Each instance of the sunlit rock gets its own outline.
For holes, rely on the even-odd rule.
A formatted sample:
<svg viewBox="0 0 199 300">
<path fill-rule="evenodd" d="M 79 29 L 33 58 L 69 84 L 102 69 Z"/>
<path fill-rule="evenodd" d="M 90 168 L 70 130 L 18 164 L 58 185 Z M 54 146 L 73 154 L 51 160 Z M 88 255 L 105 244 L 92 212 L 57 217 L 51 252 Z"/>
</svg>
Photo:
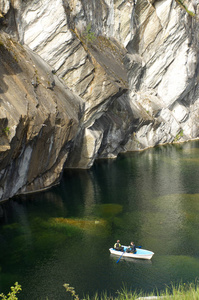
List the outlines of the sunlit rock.
<svg viewBox="0 0 199 300">
<path fill-rule="evenodd" d="M 10 7 L 10 0 L 0 0 L 0 13 L 1 15 L 5 14 L 9 11 Z"/>
<path fill-rule="evenodd" d="M 198 137 L 199 127 L 198 49 L 199 43 L 198 35 L 199 29 L 198 17 L 199 9 L 199 0 L 184 1 L 182 6 L 178 1 L 116 0 L 72 0 L 16 1 L 0 0 L 0 18 L 1 36 L 5 30 L 10 35 L 0 40 L 1 59 L 0 114 L 0 158 L 1 162 L 0 175 L 0 199 L 11 197 L 16 194 L 34 191 L 50 187 L 58 181 L 64 167 L 89 169 L 97 158 L 115 158 L 120 152 L 140 150 L 159 144 L 185 141 Z M 11 36 L 20 41 L 21 45 L 13 42 Z"/>
<path fill-rule="evenodd" d="M 1 199 L 5 199 L 20 193 L 30 192 L 44 189 L 53 185 L 58 181 L 68 154 L 67 145 L 71 143 L 77 133 L 79 119 L 78 114 L 82 104 L 81 99 L 70 91 L 52 74 L 51 69 L 41 58 L 29 50 L 24 48 L 15 41 L 11 40 L 8 35 L 1 34 L 0 45 L 0 53 L 4 60 L 0 59 L 0 70 L 2 81 L 0 92 L 0 169 L 0 183 L 1 187 L 0 192 Z"/>
</svg>

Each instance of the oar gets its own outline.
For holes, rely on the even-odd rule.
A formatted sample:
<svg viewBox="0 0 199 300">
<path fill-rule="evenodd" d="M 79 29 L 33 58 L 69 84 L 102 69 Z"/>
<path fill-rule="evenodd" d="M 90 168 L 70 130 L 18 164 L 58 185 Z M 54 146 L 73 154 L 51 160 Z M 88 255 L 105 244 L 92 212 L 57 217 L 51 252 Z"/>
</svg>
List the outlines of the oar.
<svg viewBox="0 0 199 300">
<path fill-rule="evenodd" d="M 116 263 L 118 263 L 125 252 L 124 250 L 122 254 L 120 257 L 117 261 Z"/>
<path fill-rule="evenodd" d="M 119 263 L 120 260 L 123 255 L 126 251 L 123 251 L 122 255 L 120 256 L 116 263 Z M 138 246 L 137 248 L 142 248 L 142 246 Z"/>
</svg>

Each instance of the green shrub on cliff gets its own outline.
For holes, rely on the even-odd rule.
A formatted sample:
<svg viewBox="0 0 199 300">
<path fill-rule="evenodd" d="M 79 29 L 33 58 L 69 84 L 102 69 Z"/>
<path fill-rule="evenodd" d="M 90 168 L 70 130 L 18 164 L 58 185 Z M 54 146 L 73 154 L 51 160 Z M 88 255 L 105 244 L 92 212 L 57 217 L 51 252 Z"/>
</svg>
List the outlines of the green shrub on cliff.
<svg viewBox="0 0 199 300">
<path fill-rule="evenodd" d="M 87 42 L 93 42 L 96 38 L 95 34 L 91 29 L 91 24 L 90 22 L 87 26 L 85 31 L 84 34 L 85 37 Z"/>
<path fill-rule="evenodd" d="M 4 128 L 3 131 L 7 136 L 10 134 L 10 128 L 8 126 Z"/>
</svg>

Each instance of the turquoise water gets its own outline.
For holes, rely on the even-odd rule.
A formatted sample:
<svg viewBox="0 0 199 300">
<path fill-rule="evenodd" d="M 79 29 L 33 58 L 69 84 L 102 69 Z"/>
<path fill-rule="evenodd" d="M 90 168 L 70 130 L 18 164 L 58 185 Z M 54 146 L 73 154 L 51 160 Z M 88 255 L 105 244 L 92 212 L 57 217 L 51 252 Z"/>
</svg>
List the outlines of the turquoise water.
<svg viewBox="0 0 199 300">
<path fill-rule="evenodd" d="M 121 155 L 115 160 L 104 160 L 96 162 L 91 170 L 78 171 L 66 170 L 60 185 L 46 192 L 16 198 L 0 205 L 0 291 L 6 293 L 17 280 L 22 286 L 23 291 L 19 295 L 20 300 L 35 300 L 39 299 L 60 300 L 69 298 L 66 293 L 63 284 L 68 283 L 73 286 L 80 297 L 88 294 L 92 297 L 96 292 L 101 293 L 105 291 L 113 295 L 123 287 L 138 291 L 150 292 L 156 289 L 161 290 L 173 283 L 183 283 L 194 282 L 199 275 L 199 174 L 199 142 L 195 141 L 184 144 L 162 146 L 142 152 Z M 113 246 L 118 237 L 123 244 L 128 245 L 132 239 L 137 246 L 150 250 L 155 253 L 151 261 L 147 261 L 128 259 L 122 259 L 117 263 L 118 257 L 111 256 L 108 249 Z"/>
</svg>

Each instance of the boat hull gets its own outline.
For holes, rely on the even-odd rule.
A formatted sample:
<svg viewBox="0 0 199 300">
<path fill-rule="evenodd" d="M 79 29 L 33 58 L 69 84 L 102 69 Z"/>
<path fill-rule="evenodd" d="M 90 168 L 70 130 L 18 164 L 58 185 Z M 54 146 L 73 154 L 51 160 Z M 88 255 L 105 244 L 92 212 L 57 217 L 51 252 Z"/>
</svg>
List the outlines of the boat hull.
<svg viewBox="0 0 199 300">
<path fill-rule="evenodd" d="M 111 254 L 118 256 L 126 257 L 130 258 L 143 259 L 149 260 L 153 257 L 154 253 L 154 252 L 148 250 L 137 248 L 136 249 L 136 253 L 129 253 L 116 250 L 114 248 L 110 248 L 109 250 Z M 127 247 L 126 246 L 122 246 L 124 247 L 124 251 L 126 251 Z"/>
</svg>

